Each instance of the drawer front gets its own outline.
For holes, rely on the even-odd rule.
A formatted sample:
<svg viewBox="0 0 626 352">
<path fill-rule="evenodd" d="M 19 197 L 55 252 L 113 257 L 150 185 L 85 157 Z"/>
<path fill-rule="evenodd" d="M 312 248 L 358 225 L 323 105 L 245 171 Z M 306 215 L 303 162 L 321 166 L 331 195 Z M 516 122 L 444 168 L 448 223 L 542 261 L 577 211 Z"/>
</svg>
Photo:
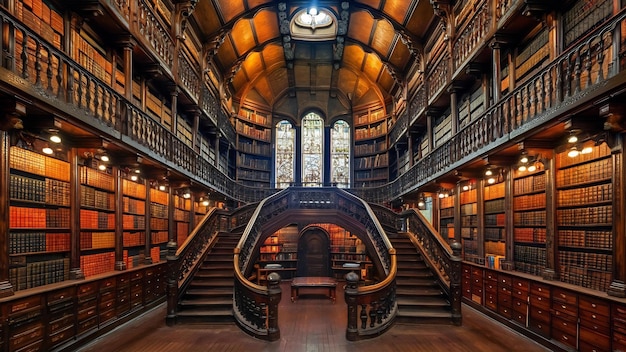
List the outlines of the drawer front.
<svg viewBox="0 0 626 352">
<path fill-rule="evenodd" d="M 576 336 L 575 334 L 571 334 L 558 329 L 553 329 L 552 333 L 552 337 L 553 339 L 571 347 L 576 348 Z"/>
<path fill-rule="evenodd" d="M 579 351 L 582 352 L 609 352 L 611 351 L 610 347 L 609 349 L 604 349 L 597 346 L 595 346 L 584 341 L 579 341 Z M 620 347 L 614 347 L 614 351 L 623 351 L 624 347 L 618 348 Z M 610 343 L 610 341 L 607 337 L 607 343 L 611 344 Z"/>
<path fill-rule="evenodd" d="M 498 313 L 504 317 L 505 317 L 508 319 L 512 319 L 513 315 L 513 311 L 511 307 L 506 305 L 498 305 Z"/>
<path fill-rule="evenodd" d="M 522 291 L 528 293 L 529 289 L 529 282 L 526 280 L 514 277 L 513 279 L 512 277 L 512 289 L 513 291 L 517 290 Z"/>
<path fill-rule="evenodd" d="M 89 319 L 97 315 L 97 309 L 95 305 L 82 310 L 78 311 L 77 319 L 79 323 Z"/>
<path fill-rule="evenodd" d="M 540 284 L 535 282 L 531 282 L 530 287 L 530 292 L 532 296 L 544 297 L 545 298 L 550 298 L 550 287 L 546 285 Z"/>
<path fill-rule="evenodd" d="M 97 326 L 97 316 L 94 316 L 94 317 L 85 321 L 81 322 L 78 323 L 77 330 L 77 334 L 81 334 Z"/>
<path fill-rule="evenodd" d="M 99 306 L 99 311 L 101 312 L 109 310 L 115 307 L 115 299 L 111 299 L 100 303 Z"/>
<path fill-rule="evenodd" d="M 498 274 L 498 284 L 502 286 L 505 286 L 510 288 L 512 285 L 512 280 L 511 276 L 503 274 L 499 273 L 501 274 Z"/>
<path fill-rule="evenodd" d="M 127 274 L 117 275 L 117 281 L 116 283 L 118 287 L 122 286 L 126 286 L 129 284 L 130 280 L 129 275 Z"/>
<path fill-rule="evenodd" d="M 554 300 L 553 302 L 552 300 L 552 306 L 554 313 L 555 316 L 562 316 L 571 317 L 575 319 L 578 315 L 578 311 L 576 305 L 558 301 Z"/>
<path fill-rule="evenodd" d="M 55 316 L 53 316 L 48 324 L 48 332 L 51 334 L 67 328 L 69 327 L 73 327 L 74 323 L 74 315 L 70 313 L 65 314 L 58 314 Z"/>
<path fill-rule="evenodd" d="M 100 291 L 108 291 L 106 290 L 114 289 L 116 286 L 117 281 L 116 277 L 109 277 L 111 278 L 104 279 L 100 281 Z"/>
<path fill-rule="evenodd" d="M 98 287 L 97 288 L 98 283 L 96 282 L 93 282 L 85 284 L 79 286 L 77 294 L 79 297 L 87 295 L 95 295 L 97 291 Z"/>
<path fill-rule="evenodd" d="M 494 293 L 486 293 L 485 296 L 485 306 L 489 309 L 494 310 L 492 311 L 497 311 L 497 295 Z"/>
<path fill-rule="evenodd" d="M 610 321 L 608 316 L 599 315 L 585 310 L 581 310 L 580 313 L 581 324 L 587 327 L 597 331 L 603 329 L 609 329 L 610 325 Z"/>
<path fill-rule="evenodd" d="M 578 297 L 576 293 L 556 287 L 553 290 L 552 297 L 554 301 L 556 301 L 570 305 L 577 305 L 578 301 Z"/>
<path fill-rule="evenodd" d="M 614 331 L 613 334 L 613 343 L 612 347 L 613 351 L 626 351 L 626 333 L 622 333 Z"/>
<path fill-rule="evenodd" d="M 14 351 L 30 344 L 34 341 L 38 341 L 43 339 L 44 333 L 44 326 L 40 321 L 36 321 L 36 322 L 25 325 L 11 332 L 11 336 L 8 343 L 10 351 Z"/>
<path fill-rule="evenodd" d="M 43 339 L 40 339 L 25 346 L 19 349 L 14 351 L 15 352 L 37 352 L 42 351 L 43 343 Z"/>
<path fill-rule="evenodd" d="M 543 322 L 549 324 L 550 320 L 550 314 L 549 310 L 547 310 L 540 308 L 531 306 L 529 310 L 530 312 L 530 320 L 533 321 L 538 321 Z"/>
<path fill-rule="evenodd" d="M 531 295 L 530 298 L 530 303 L 531 307 L 535 307 L 545 309 L 543 310 L 547 310 L 551 307 L 550 306 L 549 298 L 543 297 L 544 296 L 539 296 Z"/>
<path fill-rule="evenodd" d="M 73 287 L 69 287 L 64 289 L 52 292 L 47 295 L 47 305 L 50 306 L 61 304 L 69 300 L 72 300 L 74 295 L 74 289 Z"/>
<path fill-rule="evenodd" d="M 484 284 L 485 292 L 488 293 L 493 293 L 494 295 L 498 292 L 497 283 L 498 282 L 489 280 L 490 281 L 485 281 L 485 286 Z"/>
<path fill-rule="evenodd" d="M 579 296 L 579 303 L 580 313 L 582 317 L 583 311 L 591 312 L 599 316 L 604 316 L 608 319 L 610 312 L 610 307 L 608 303 L 594 298 L 583 296 Z"/>
<path fill-rule="evenodd" d="M 609 350 L 611 347 L 609 335 L 607 334 L 598 333 L 597 331 L 590 330 L 585 327 L 581 326 L 580 329 L 580 341 L 586 343 L 591 346 L 595 346 L 601 350 Z"/>
<path fill-rule="evenodd" d="M 100 324 L 101 324 L 112 319 L 116 316 L 116 310 L 114 309 L 112 309 L 101 313 L 100 316 Z"/>
<path fill-rule="evenodd" d="M 550 324 L 545 322 L 539 321 L 534 321 L 530 318 L 528 325 L 529 329 L 543 337 L 550 338 Z"/>
<path fill-rule="evenodd" d="M 55 333 L 50 335 L 48 339 L 50 342 L 50 346 L 55 346 L 60 344 L 68 340 L 74 336 L 74 327 L 72 326 L 64 329 Z"/>
<path fill-rule="evenodd" d="M 493 281 L 497 282 L 498 280 L 497 273 L 490 271 L 486 271 L 485 274 L 485 280 Z"/>
<path fill-rule="evenodd" d="M 564 318 L 557 317 L 553 317 L 552 320 L 552 325 L 553 329 L 557 329 L 563 332 L 573 336 L 576 336 L 577 332 L 577 324 L 576 320 L 562 319 Z"/>
<path fill-rule="evenodd" d="M 471 279 L 466 279 L 464 278 L 462 282 L 462 284 L 463 296 L 466 298 L 471 299 Z"/>
<path fill-rule="evenodd" d="M 510 295 L 499 294 L 498 297 L 498 305 L 500 306 L 504 306 L 510 308 L 512 307 L 512 299 Z"/>
</svg>

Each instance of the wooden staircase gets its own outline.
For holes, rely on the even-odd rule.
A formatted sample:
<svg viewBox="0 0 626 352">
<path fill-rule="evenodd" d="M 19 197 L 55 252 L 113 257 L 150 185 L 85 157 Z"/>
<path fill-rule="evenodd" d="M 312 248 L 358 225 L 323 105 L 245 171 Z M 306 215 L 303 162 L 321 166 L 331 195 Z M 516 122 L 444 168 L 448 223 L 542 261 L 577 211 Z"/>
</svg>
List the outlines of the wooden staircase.
<svg viewBox="0 0 626 352">
<path fill-rule="evenodd" d="M 432 271 L 426 264 L 420 253 L 404 233 L 388 235 L 391 242 L 396 251 L 397 260 L 396 295 L 398 307 L 397 323 L 421 323 L 452 324 L 450 301 L 445 292 L 441 287 Z"/>
<path fill-rule="evenodd" d="M 240 234 L 224 233 L 219 233 L 216 242 L 207 255 L 205 260 L 198 269 L 178 303 L 177 323 L 221 323 L 234 321 L 232 308 L 233 302 L 234 273 L 233 268 L 233 251 L 240 238 Z"/>
</svg>

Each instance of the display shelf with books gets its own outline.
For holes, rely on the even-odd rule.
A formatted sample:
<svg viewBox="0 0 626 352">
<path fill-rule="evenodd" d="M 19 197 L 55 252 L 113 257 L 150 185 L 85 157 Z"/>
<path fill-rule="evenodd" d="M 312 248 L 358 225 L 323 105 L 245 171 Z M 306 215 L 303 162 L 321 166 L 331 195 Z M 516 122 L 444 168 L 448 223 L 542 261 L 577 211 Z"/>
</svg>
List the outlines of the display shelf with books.
<svg viewBox="0 0 626 352">
<path fill-rule="evenodd" d="M 491 268 L 500 269 L 501 262 L 505 259 L 506 222 L 505 183 L 501 173 L 498 178 L 489 178 L 486 185 L 483 187 L 484 211 L 484 233 L 485 265 Z"/>
<path fill-rule="evenodd" d="M 466 181 L 461 186 L 461 190 L 459 195 L 460 199 L 460 227 L 463 252 L 463 259 L 469 261 L 481 264 L 484 258 L 481 257 L 478 247 L 478 222 L 477 199 L 477 193 L 476 184 L 472 182 Z"/>
<path fill-rule="evenodd" d="M 355 185 L 358 187 L 366 187 L 378 185 L 387 182 L 389 178 L 389 171 L 388 142 L 387 138 L 388 128 L 388 122 L 391 121 L 391 117 L 385 115 L 384 109 L 380 107 L 366 107 L 362 108 L 357 108 L 354 117 L 354 153 Z"/>
<path fill-rule="evenodd" d="M 157 188 L 150 188 L 150 246 L 151 244 L 150 255 L 153 263 L 159 262 L 160 258 L 164 258 L 167 243 L 169 239 L 168 206 L 168 199 L 169 195 L 167 191 L 162 191 Z"/>
<path fill-rule="evenodd" d="M 439 232 L 443 238 L 453 239 L 455 235 L 454 223 L 455 211 L 455 195 L 450 195 L 439 198 L 439 206 L 440 212 L 439 216 L 440 222 Z"/>
<path fill-rule="evenodd" d="M 257 268 L 256 279 L 259 284 L 264 284 L 268 273 L 274 271 L 280 274 L 282 279 L 290 279 L 294 277 L 297 269 L 298 229 L 297 225 L 291 225 L 283 228 L 277 231 L 266 239 L 260 248 L 259 258 L 256 266 Z"/>
<path fill-rule="evenodd" d="M 9 263 L 9 279 L 16 291 L 67 280 L 69 276 L 70 226 L 69 170 L 71 165 L 66 161 L 14 145 L 10 150 L 9 201 L 8 247 Z"/>
<path fill-rule="evenodd" d="M 560 281 L 601 291 L 606 291 L 611 283 L 613 263 L 613 198 L 612 179 L 614 162 L 609 147 L 604 143 L 585 150 L 589 153 L 580 153 L 576 156 L 568 155 L 568 151 L 556 155 L 556 209 L 556 241 L 558 245 L 558 255 L 560 270 Z"/>
<path fill-rule="evenodd" d="M 271 115 L 268 113 L 250 106 L 244 106 L 240 108 L 238 115 L 232 118 L 237 134 L 237 151 L 236 160 L 237 170 L 236 172 L 237 180 L 246 185 L 254 187 L 269 187 L 272 166 L 271 153 L 272 128 L 271 123 Z"/>
<path fill-rule="evenodd" d="M 80 236 L 79 241 L 81 253 L 81 269 L 85 276 L 91 276 L 114 270 L 115 230 L 116 226 L 115 219 L 115 192 L 114 179 L 108 168 L 103 171 L 97 169 L 91 159 L 87 159 L 80 168 L 81 207 L 80 212 Z"/>
<path fill-rule="evenodd" d="M 122 181 L 123 205 L 123 247 L 128 253 L 126 265 L 128 269 L 140 264 L 145 257 L 146 231 L 146 186 L 140 180 L 137 175 L 133 175 L 138 181 L 124 178 Z"/>
<path fill-rule="evenodd" d="M 174 195 L 174 221 L 176 226 L 175 230 L 177 242 L 180 246 L 184 242 L 189 234 L 190 230 L 191 202 L 191 198 L 186 198 L 181 195 Z"/>
<path fill-rule="evenodd" d="M 515 270 L 539 276 L 546 265 L 546 173 L 539 162 L 535 172 L 514 170 L 513 185 L 513 234 L 514 248 L 513 257 Z"/>
<path fill-rule="evenodd" d="M 353 263 L 360 264 L 360 272 L 356 273 L 362 278 L 368 277 L 368 272 L 372 265 L 372 262 L 367 253 L 366 248 L 362 241 L 356 236 L 340 226 L 332 224 L 317 224 L 316 226 L 322 227 L 328 232 L 330 239 L 331 267 L 334 277 L 342 280 L 347 272 L 356 270 L 351 267 L 343 266 L 347 263 Z"/>
</svg>

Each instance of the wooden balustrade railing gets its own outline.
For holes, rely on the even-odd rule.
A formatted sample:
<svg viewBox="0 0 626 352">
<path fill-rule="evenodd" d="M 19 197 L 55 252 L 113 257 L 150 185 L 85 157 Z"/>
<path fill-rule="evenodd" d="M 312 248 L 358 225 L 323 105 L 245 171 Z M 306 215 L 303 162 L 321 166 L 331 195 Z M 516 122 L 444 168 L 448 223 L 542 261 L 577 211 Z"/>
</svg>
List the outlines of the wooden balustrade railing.
<svg viewBox="0 0 626 352">
<path fill-rule="evenodd" d="M 194 99 L 196 103 L 200 101 L 201 93 L 202 81 L 199 73 L 200 69 L 198 65 L 193 63 L 188 56 L 181 51 L 178 55 L 178 70 L 179 82 L 187 91 L 189 95 Z"/>
<path fill-rule="evenodd" d="M 300 211 L 319 214 L 324 211 L 331 211 L 322 214 L 338 217 L 337 211 L 363 225 L 364 232 L 360 238 L 370 244 L 367 248 L 373 248 L 375 252 L 372 261 L 383 277 L 382 281 L 373 285 L 354 287 L 347 297 L 349 315 L 355 317 L 354 312 L 359 311 L 359 316 L 367 314 L 367 328 L 357 328 L 354 318 L 346 331 L 347 336 L 356 339 L 375 335 L 376 331 L 380 332 L 391 325 L 396 312 L 395 289 L 395 281 L 396 265 L 395 252 L 384 231 L 368 204 L 351 194 L 337 188 L 312 188 L 290 187 L 267 198 L 260 202 L 253 213 L 235 250 L 234 258 L 236 295 L 239 296 L 234 303 L 235 319 L 246 331 L 264 339 L 279 338 L 279 329 L 277 325 L 277 305 L 269 304 L 277 300 L 271 293 L 272 285 L 265 287 L 254 284 L 247 279 L 252 269 L 252 259 L 256 257 L 254 253 L 264 236 L 262 230 L 266 224 L 277 219 L 283 219 Z M 311 218 L 311 223 L 320 221 Z M 251 315 L 250 310 L 257 313 Z"/>
<path fill-rule="evenodd" d="M 461 28 L 453 45 L 453 56 L 452 58 L 455 71 L 462 67 L 467 59 L 476 52 L 478 47 L 486 45 L 486 37 L 492 27 L 491 16 L 491 1 L 484 0 L 481 3 L 474 5 L 478 8 L 463 28 Z"/>
<path fill-rule="evenodd" d="M 196 227 L 179 247 L 174 241 L 167 244 L 168 253 L 167 256 L 168 267 L 167 296 L 167 312 L 166 321 L 168 325 L 174 324 L 176 319 L 178 303 L 180 296 L 185 290 L 193 275 L 204 259 L 217 238 L 218 232 L 227 230 L 225 223 L 221 218 L 229 216 L 223 211 L 213 208 L 205 215 Z"/>
<path fill-rule="evenodd" d="M 451 305 L 451 315 L 453 323 L 457 325 L 461 325 L 461 300 L 462 296 L 461 279 L 461 243 L 455 242 L 449 245 L 432 226 L 428 220 L 418 211 L 411 209 L 402 213 L 400 216 L 406 223 L 406 231 L 434 273 L 436 273 L 439 281 L 450 299 Z"/>
<path fill-rule="evenodd" d="M 140 35 L 135 38 L 144 42 L 146 46 L 152 48 L 153 51 L 163 63 L 162 67 L 166 70 L 170 71 L 173 66 L 175 51 L 174 41 L 170 34 L 170 30 L 164 25 L 158 15 L 154 13 L 152 6 L 148 4 L 146 0 L 137 0 L 135 29 Z"/>
</svg>

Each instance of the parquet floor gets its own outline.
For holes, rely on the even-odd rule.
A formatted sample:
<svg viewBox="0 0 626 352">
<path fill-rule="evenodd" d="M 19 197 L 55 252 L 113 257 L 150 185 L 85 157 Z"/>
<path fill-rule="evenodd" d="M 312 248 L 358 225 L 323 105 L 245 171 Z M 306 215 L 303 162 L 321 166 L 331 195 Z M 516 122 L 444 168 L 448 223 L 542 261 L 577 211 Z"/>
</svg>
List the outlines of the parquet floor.
<svg viewBox="0 0 626 352">
<path fill-rule="evenodd" d="M 337 301 L 334 305 L 328 298 L 320 295 L 315 291 L 308 293 L 306 289 L 301 290 L 300 298 L 294 303 L 290 302 L 288 282 L 282 285 L 283 295 L 280 307 L 279 325 L 281 329 L 281 339 L 272 343 L 256 339 L 244 333 L 235 325 L 182 325 L 167 327 L 164 322 L 165 304 L 119 327 L 79 350 L 83 352 L 117 351 L 122 352 L 184 352 L 189 351 L 280 352 L 417 352 L 494 351 L 518 352 L 548 351 L 544 347 L 468 307 L 463 305 L 463 325 L 459 327 L 446 325 L 407 325 L 397 324 L 381 336 L 364 341 L 350 342 L 345 339 L 346 312 L 342 289 L 337 286 Z"/>
</svg>

